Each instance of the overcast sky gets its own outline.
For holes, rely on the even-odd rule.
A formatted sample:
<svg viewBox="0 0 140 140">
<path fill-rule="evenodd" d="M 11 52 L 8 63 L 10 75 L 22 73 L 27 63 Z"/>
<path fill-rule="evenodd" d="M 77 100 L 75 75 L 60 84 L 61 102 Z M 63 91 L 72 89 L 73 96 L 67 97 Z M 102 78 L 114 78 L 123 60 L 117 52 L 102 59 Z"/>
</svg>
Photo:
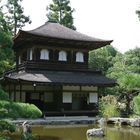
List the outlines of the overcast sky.
<svg viewBox="0 0 140 140">
<path fill-rule="evenodd" d="M 140 22 L 135 12 L 140 6 L 140 0 L 70 0 L 71 2 L 71 7 L 75 9 L 75 11 L 73 15 L 74 17 L 74 24 L 76 27 L 78 32 L 80 32 L 94 37 L 103 39 L 114 40 L 112 44 L 112 45 L 120 51 L 123 52 L 136 47 L 140 47 Z M 31 25 L 26 25 L 25 29 L 23 30 L 28 30 L 33 29 L 43 24 L 47 21 L 46 14 L 46 6 L 52 1 L 50 0 L 23 0 L 22 4 L 23 3 L 25 14 L 30 16 L 32 23 Z"/>
</svg>

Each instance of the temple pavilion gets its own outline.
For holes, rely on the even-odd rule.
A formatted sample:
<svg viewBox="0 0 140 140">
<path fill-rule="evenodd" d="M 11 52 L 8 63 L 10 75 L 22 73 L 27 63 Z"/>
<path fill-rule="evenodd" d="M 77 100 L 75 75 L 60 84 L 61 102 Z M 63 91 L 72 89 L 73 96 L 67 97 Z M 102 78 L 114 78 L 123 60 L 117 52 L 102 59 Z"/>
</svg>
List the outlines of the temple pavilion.
<svg viewBox="0 0 140 140">
<path fill-rule="evenodd" d="M 58 23 L 48 21 L 43 25 L 33 30 L 27 31 L 20 30 L 14 39 L 14 43 L 13 48 L 15 53 L 16 59 L 16 65 L 15 69 L 10 70 L 4 73 L 2 80 L 2 84 L 4 88 L 9 94 L 9 98 L 14 101 L 30 103 L 34 104 L 40 108 L 44 112 L 46 116 L 81 115 L 92 116 L 98 114 L 98 91 L 99 87 L 110 87 L 115 85 L 117 83 L 112 79 L 110 79 L 104 76 L 101 71 L 91 70 L 88 65 L 89 51 L 97 49 L 105 46 L 110 44 L 113 40 L 105 40 L 99 39 L 85 35 L 73 30 L 63 26 Z"/>
</svg>

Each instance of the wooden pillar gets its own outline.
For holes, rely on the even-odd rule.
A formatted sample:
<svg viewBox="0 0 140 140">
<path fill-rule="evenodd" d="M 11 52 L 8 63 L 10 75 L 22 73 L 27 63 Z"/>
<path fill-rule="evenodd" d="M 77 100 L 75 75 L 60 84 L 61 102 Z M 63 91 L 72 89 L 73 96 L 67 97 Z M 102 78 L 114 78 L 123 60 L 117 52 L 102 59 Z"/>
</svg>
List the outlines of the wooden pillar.
<svg viewBox="0 0 140 140">
<path fill-rule="evenodd" d="M 9 99 L 11 99 L 11 86 L 9 82 L 9 90 L 8 88 L 9 92 Z"/>
<path fill-rule="evenodd" d="M 20 83 L 19 87 L 20 85 L 20 101 L 22 101 L 22 84 Z"/>
<path fill-rule="evenodd" d="M 14 82 L 14 101 L 16 101 L 16 86 Z"/>
</svg>

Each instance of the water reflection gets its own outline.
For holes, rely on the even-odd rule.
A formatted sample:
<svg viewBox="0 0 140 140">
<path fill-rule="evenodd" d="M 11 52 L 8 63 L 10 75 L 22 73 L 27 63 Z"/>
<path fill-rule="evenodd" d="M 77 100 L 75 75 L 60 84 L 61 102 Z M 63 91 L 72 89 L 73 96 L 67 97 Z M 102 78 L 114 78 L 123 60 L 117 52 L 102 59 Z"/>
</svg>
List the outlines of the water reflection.
<svg viewBox="0 0 140 140">
<path fill-rule="evenodd" d="M 90 125 L 63 125 L 57 126 L 59 125 L 54 126 L 50 125 L 52 126 L 33 126 L 32 130 L 33 132 L 34 137 L 35 135 L 35 140 L 139 140 L 140 138 L 140 128 L 136 128 L 124 127 L 119 128 L 112 126 L 108 126 L 104 128 L 105 130 L 105 137 L 88 137 L 86 136 L 86 132 L 87 130 L 98 126 Z M 15 133 L 17 134 L 13 134 L 12 137 L 13 140 L 19 140 L 20 134 L 21 133 Z"/>
</svg>

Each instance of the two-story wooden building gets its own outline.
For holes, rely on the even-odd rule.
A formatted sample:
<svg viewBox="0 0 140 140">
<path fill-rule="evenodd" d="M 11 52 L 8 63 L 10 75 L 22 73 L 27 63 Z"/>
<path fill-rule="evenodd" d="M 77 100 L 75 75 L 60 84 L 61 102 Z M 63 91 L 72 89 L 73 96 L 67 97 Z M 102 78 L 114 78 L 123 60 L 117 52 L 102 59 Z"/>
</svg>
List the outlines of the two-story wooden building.
<svg viewBox="0 0 140 140">
<path fill-rule="evenodd" d="M 16 57 L 16 68 L 5 73 L 3 77 L 2 84 L 9 94 L 10 99 L 21 102 L 32 103 L 38 106 L 42 110 L 46 112 L 46 115 L 93 115 L 97 113 L 98 109 L 98 87 L 106 87 L 115 85 L 115 81 L 104 76 L 102 74 L 100 71 L 92 71 L 88 66 L 89 51 L 108 45 L 112 42 L 91 37 L 65 27 L 55 22 L 46 22 L 45 24 L 33 30 L 29 31 L 24 31 L 20 30 L 16 37 L 14 39 L 14 43 L 13 47 Z"/>
</svg>

